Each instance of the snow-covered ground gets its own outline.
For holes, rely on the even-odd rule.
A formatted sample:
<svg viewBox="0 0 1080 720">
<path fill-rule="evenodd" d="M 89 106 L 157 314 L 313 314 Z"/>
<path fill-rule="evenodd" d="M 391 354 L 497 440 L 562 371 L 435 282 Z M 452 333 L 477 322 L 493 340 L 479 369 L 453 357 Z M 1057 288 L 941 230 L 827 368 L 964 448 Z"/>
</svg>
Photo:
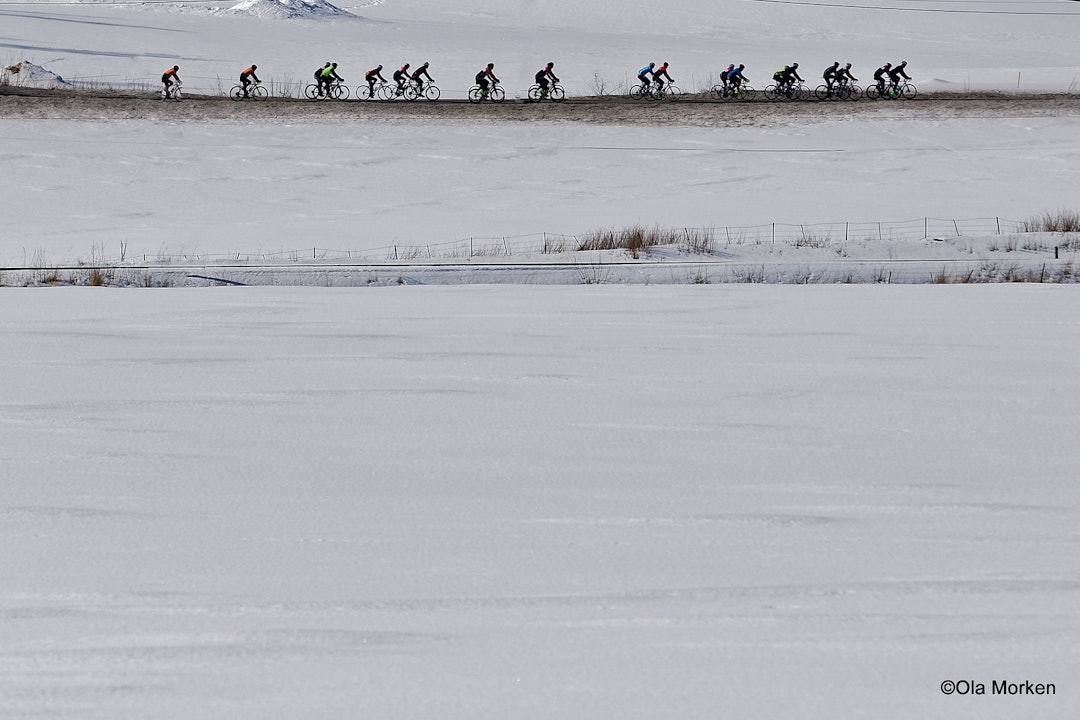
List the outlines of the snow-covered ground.
<svg viewBox="0 0 1080 720">
<path fill-rule="evenodd" d="M 722 251 L 706 259 L 665 248 L 650 264 L 686 278 L 684 286 L 582 286 L 609 271 L 590 257 L 564 287 L 0 289 L 0 716 L 16 718 L 807 718 L 1063 718 L 1076 716 L 1080 627 L 1076 427 L 1080 341 L 1076 285 L 770 287 L 690 283 L 757 264 L 777 274 L 832 262 L 834 271 L 927 257 L 927 277 L 961 259 L 1064 271 L 1072 257 L 1050 260 L 1057 237 L 989 237 L 985 225 L 1074 207 L 1080 149 L 1074 110 L 1057 117 L 867 117 L 720 127 L 332 118 L 299 122 L 6 117 L 0 94 L 0 282 L 22 285 L 22 269 L 102 260 L 285 253 L 315 248 L 358 253 L 535 234 L 572 234 L 633 224 L 715 228 Z M 6 5 L 0 9 L 0 61 L 32 63 L 74 82 L 153 88 L 163 68 L 177 62 L 191 92 L 224 91 L 252 60 L 275 83 L 305 82 L 312 66 L 336 58 L 353 84 L 365 66 L 427 60 L 449 97 L 462 95 L 478 66 L 493 59 L 507 84 L 524 89 L 541 63 L 554 59 L 570 93 L 590 92 L 597 78 L 613 89 L 646 60 L 671 60 L 676 80 L 692 88 L 731 60 L 744 60 L 759 88 L 772 68 L 796 58 L 811 70 L 850 58 L 864 83 L 876 63 L 906 58 L 921 89 L 1075 90 L 1077 2 L 888 2 L 885 10 L 755 2 L 454 2 L 392 0 L 344 8 L 356 18 L 290 20 L 229 13 L 229 5 Z M 799 247 L 738 232 L 777 222 L 810 228 Z M 1000 682 L 1053 685 L 1053 696 L 994 696 Z M 979 230 L 953 237 L 923 219 L 978 219 Z M 890 241 L 887 232 L 926 224 L 928 237 Z M 951 681 L 987 695 L 944 695 Z M 840 246 L 845 221 L 860 232 Z M 545 259 L 516 249 L 514 263 Z M 486 250 L 470 262 L 503 263 Z"/>
<path fill-rule="evenodd" d="M 149 290 L 2 289 L 0 496 L 0 714 L 5 717 L 158 718 L 428 717 L 1049 718 L 1076 716 L 1080 596 L 1076 442 L 1079 334 L 1075 288 L 1062 286 L 896 287 L 713 287 L 249 288 Z M 992 697 L 991 681 L 1055 683 L 1054 697 Z M 988 696 L 949 697 L 938 688 L 946 679 L 985 682 Z"/>
</svg>

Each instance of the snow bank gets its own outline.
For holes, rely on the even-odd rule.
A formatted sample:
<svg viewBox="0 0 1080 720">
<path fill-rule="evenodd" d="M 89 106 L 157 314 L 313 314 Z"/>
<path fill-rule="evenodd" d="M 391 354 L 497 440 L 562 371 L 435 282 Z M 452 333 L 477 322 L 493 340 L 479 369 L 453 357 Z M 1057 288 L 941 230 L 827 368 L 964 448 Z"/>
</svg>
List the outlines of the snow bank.
<svg viewBox="0 0 1080 720">
<path fill-rule="evenodd" d="M 14 85 L 41 88 L 55 88 L 68 86 L 67 82 L 61 77 L 43 67 L 25 60 L 4 68 L 0 78 L 0 85 Z"/>
<path fill-rule="evenodd" d="M 324 0 L 244 0 L 226 9 L 228 14 L 287 19 L 318 19 L 356 17 L 355 15 Z"/>
</svg>

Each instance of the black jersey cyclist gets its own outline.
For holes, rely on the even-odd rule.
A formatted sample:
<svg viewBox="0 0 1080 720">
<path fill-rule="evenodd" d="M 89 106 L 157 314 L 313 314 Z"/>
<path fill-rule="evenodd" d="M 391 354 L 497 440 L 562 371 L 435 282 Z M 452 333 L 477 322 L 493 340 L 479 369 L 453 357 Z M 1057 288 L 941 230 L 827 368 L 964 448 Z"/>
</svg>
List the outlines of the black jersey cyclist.
<svg viewBox="0 0 1080 720">
<path fill-rule="evenodd" d="M 385 84 L 388 81 L 383 77 L 381 73 L 383 66 L 380 64 L 364 73 L 364 78 L 369 87 L 369 95 L 374 95 L 375 89 L 375 82 L 380 81 Z"/>
<path fill-rule="evenodd" d="M 855 78 L 851 72 L 851 63 L 847 63 L 836 71 L 835 82 L 841 85 L 848 83 L 853 83 L 858 82 L 858 78 Z"/>
<path fill-rule="evenodd" d="M 553 70 L 554 62 L 548 62 L 545 67 L 537 72 L 535 76 L 535 82 L 539 85 L 541 97 L 545 96 L 548 92 L 551 84 L 559 82 L 559 78 L 554 75 Z"/>
<path fill-rule="evenodd" d="M 828 91 L 831 91 L 834 83 L 837 79 L 840 64 L 839 61 L 835 61 L 832 65 L 828 66 L 823 72 L 822 78 L 823 78 L 826 84 Z"/>
<path fill-rule="evenodd" d="M 873 79 L 876 81 L 879 94 L 884 95 L 885 91 L 886 76 L 889 75 L 892 67 L 890 63 L 886 63 L 881 67 L 874 71 Z"/>
<path fill-rule="evenodd" d="M 489 63 L 483 69 L 476 74 L 475 81 L 479 86 L 481 91 L 481 96 L 487 95 L 492 83 L 497 84 L 501 81 L 493 74 L 494 63 Z"/>
<path fill-rule="evenodd" d="M 404 65 L 393 73 L 392 77 L 396 84 L 397 85 L 395 94 L 400 96 L 403 92 L 405 84 L 409 78 L 409 72 L 410 64 L 406 62 Z"/>
<path fill-rule="evenodd" d="M 793 63 L 789 66 L 785 66 L 774 73 L 774 79 L 777 85 L 777 90 L 781 92 L 785 92 L 790 89 L 794 81 L 805 82 L 797 73 L 798 63 Z"/>
<path fill-rule="evenodd" d="M 901 77 L 908 80 L 912 79 L 906 73 L 905 68 L 907 64 L 906 59 L 898 65 L 892 67 L 887 73 L 890 79 L 891 84 L 895 86 L 899 86 Z"/>
<path fill-rule="evenodd" d="M 419 68 L 410 75 L 411 80 L 416 84 L 417 93 L 422 94 L 424 87 L 423 79 L 426 77 L 430 83 L 434 83 L 432 76 L 428 73 L 429 62 L 425 61 Z"/>
</svg>

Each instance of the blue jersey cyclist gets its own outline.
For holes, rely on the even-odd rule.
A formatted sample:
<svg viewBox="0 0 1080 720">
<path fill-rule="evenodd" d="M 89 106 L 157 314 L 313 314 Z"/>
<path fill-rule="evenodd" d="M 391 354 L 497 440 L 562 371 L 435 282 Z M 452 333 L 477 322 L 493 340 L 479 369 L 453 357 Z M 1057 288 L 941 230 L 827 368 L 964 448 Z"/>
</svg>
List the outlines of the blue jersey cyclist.
<svg viewBox="0 0 1080 720">
<path fill-rule="evenodd" d="M 653 73 L 656 66 L 654 62 L 650 62 L 648 65 L 640 69 L 637 74 L 637 78 L 641 83 L 642 91 L 647 90 L 652 80 Z"/>
</svg>

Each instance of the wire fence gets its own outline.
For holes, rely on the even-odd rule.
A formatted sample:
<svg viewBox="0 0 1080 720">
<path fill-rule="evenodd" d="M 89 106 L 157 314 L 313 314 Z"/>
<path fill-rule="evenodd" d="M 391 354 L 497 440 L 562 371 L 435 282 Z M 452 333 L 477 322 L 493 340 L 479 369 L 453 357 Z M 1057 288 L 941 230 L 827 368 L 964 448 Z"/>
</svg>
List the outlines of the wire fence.
<svg viewBox="0 0 1080 720">
<path fill-rule="evenodd" d="M 796 247 L 822 247 L 851 242 L 905 242 L 965 237 L 1008 235 L 1025 232 L 1026 222 L 1002 218 L 942 219 L 925 217 L 900 221 L 807 223 L 803 224 L 773 223 L 750 226 L 725 226 L 666 228 L 645 231 L 663 236 L 669 242 L 655 242 L 650 245 L 668 244 L 690 253 L 708 254 L 732 245 L 784 244 Z M 419 244 L 396 244 L 358 249 L 342 249 L 319 247 L 273 251 L 218 253 L 191 252 L 176 254 L 155 253 L 141 256 L 141 260 L 148 263 L 267 261 L 288 262 L 369 262 L 447 260 L 568 253 L 609 248 L 595 244 L 596 232 L 577 235 L 550 232 L 498 236 L 478 236 L 443 242 Z M 136 261 L 140 258 L 123 257 L 122 261 Z"/>
</svg>

